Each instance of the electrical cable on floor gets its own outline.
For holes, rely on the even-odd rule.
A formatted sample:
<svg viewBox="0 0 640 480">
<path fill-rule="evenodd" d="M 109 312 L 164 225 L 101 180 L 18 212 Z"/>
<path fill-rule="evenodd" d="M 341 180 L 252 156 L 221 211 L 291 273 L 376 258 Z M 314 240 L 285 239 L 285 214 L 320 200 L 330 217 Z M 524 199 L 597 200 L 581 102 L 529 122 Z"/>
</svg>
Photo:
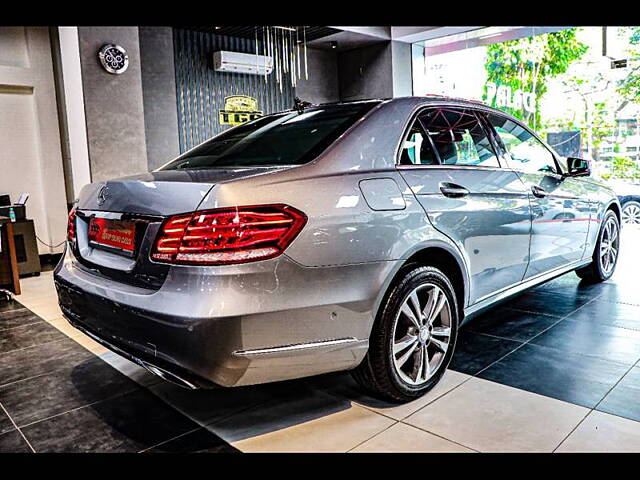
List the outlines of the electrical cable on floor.
<svg viewBox="0 0 640 480">
<path fill-rule="evenodd" d="M 67 240 L 65 240 L 55 245 L 51 245 L 47 243 L 42 240 L 36 235 L 36 239 L 41 243 L 46 246 L 50 248 L 56 248 L 64 244 Z"/>
</svg>

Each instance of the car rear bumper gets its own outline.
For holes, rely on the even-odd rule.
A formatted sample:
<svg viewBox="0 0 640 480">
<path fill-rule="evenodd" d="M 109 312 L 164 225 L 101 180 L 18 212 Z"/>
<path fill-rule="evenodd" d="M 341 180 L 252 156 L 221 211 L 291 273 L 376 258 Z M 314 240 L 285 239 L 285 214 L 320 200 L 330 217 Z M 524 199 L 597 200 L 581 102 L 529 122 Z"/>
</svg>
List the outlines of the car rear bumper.
<svg viewBox="0 0 640 480">
<path fill-rule="evenodd" d="M 170 273 L 161 290 L 147 294 L 74 267 L 72 255 L 67 253 L 54 275 L 62 312 L 70 323 L 110 349 L 175 383 L 192 388 L 245 385 L 290 379 L 352 368 L 359 364 L 366 352 L 376 302 L 384 280 L 393 266 L 392 262 L 338 267 L 316 268 L 301 267 L 285 257 L 273 260 L 271 269 L 262 265 L 260 274 L 273 277 L 259 289 L 252 288 L 252 274 L 224 276 L 185 282 L 185 278 Z M 238 291 L 245 289 L 246 302 L 237 302 Z M 253 308 L 256 303 L 262 306 L 262 310 Z M 166 302 L 167 297 L 173 298 L 174 302 Z M 199 288 L 206 283 L 209 288 Z"/>
<path fill-rule="evenodd" d="M 188 345 L 184 336 L 174 322 L 160 315 L 133 308 L 123 306 L 102 297 L 82 291 L 63 279 L 56 277 L 55 282 L 61 310 L 70 324 L 111 350 L 161 376 L 165 372 L 165 378 L 188 388 L 210 388 L 216 385 L 212 382 L 192 372 L 194 357 L 185 363 L 180 354 Z M 164 336 L 178 338 L 176 345 L 182 345 L 180 349 L 164 349 L 159 352 L 153 342 Z"/>
</svg>

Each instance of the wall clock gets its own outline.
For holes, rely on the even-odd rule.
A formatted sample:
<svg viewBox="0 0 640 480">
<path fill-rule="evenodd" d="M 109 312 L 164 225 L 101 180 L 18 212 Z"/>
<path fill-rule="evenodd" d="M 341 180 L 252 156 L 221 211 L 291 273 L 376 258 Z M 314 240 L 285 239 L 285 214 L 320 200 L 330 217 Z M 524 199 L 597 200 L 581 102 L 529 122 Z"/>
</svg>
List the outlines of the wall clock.
<svg viewBox="0 0 640 480">
<path fill-rule="evenodd" d="M 99 51 L 98 55 L 100 62 L 106 71 L 113 74 L 122 74 L 127 70 L 129 63 L 128 55 L 123 47 L 113 44 L 106 44 Z"/>
</svg>

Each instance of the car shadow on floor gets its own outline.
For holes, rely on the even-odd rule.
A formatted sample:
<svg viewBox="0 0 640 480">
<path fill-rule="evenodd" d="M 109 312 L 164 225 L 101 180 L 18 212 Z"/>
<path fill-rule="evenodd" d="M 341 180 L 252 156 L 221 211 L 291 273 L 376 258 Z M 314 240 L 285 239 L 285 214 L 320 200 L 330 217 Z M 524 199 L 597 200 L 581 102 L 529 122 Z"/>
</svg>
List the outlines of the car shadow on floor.
<svg viewBox="0 0 640 480">
<path fill-rule="evenodd" d="M 145 451 L 186 452 L 190 451 L 237 452 L 232 446 L 211 432 L 202 429 L 200 425 L 167 404 L 148 391 L 96 357 L 78 363 L 67 372 L 68 378 L 61 378 L 53 394 L 59 397 L 53 401 L 73 403 L 70 407 L 79 406 L 59 415 L 44 419 L 23 429 L 25 435 L 39 452 L 134 452 Z M 105 381 L 112 387 L 105 390 Z"/>
</svg>

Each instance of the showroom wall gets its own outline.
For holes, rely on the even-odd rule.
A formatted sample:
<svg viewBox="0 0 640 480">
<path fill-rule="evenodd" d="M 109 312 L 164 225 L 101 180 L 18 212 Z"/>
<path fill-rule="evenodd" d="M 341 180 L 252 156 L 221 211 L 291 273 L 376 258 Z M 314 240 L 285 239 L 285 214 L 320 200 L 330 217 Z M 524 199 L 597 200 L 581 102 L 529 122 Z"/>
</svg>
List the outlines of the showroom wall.
<svg viewBox="0 0 640 480">
<path fill-rule="evenodd" d="M 79 27 L 78 29 L 86 122 L 88 137 L 89 160 L 92 180 L 97 181 L 148 171 L 147 159 L 140 58 L 138 27 Z M 100 64 L 97 55 L 100 48 L 107 43 L 118 44 L 125 48 L 129 56 L 129 67 L 124 74 L 114 75 L 105 71 Z"/>
<path fill-rule="evenodd" d="M 52 63 L 49 29 L 45 27 L 3 27 L 0 31 L 0 144 L 2 148 L 0 155 L 0 193 L 9 193 L 15 202 L 23 191 L 31 194 L 27 206 L 27 215 L 34 220 L 36 234 L 42 241 L 37 243 L 40 255 L 61 252 L 66 233 L 66 196 L 63 173 L 60 137 Z"/>
<path fill-rule="evenodd" d="M 169 27 L 139 27 L 140 54 L 141 60 L 141 74 L 144 110 L 145 134 L 148 170 L 154 170 L 179 154 L 178 125 L 173 39 L 173 29 Z"/>
<path fill-rule="evenodd" d="M 385 41 L 338 53 L 338 71 L 340 99 L 344 101 L 374 98 L 388 98 L 398 96 L 412 95 L 411 58 L 411 45 L 395 41 Z"/>
<path fill-rule="evenodd" d="M 306 101 L 314 103 L 322 103 L 335 102 L 340 100 L 339 84 L 338 79 L 338 56 L 337 52 L 330 50 L 322 50 L 309 47 L 307 56 L 308 68 L 308 79 L 303 78 L 298 81 L 295 90 L 296 96 Z"/>
</svg>

